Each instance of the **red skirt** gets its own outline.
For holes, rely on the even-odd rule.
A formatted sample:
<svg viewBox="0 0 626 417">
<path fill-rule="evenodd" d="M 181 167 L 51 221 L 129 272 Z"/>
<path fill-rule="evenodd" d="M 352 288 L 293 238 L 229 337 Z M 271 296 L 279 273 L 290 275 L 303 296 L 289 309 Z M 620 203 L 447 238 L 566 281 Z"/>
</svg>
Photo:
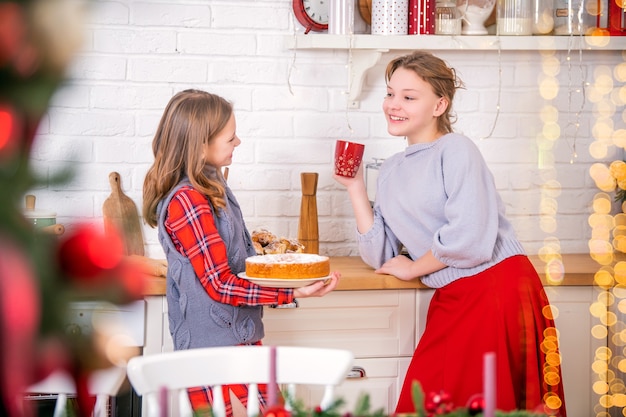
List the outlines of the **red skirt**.
<svg viewBox="0 0 626 417">
<path fill-rule="evenodd" d="M 483 355 L 488 352 L 496 352 L 496 408 L 503 411 L 522 410 L 540 410 L 549 415 L 566 416 L 556 329 L 550 311 L 548 300 L 539 277 L 526 256 L 513 256 L 479 274 L 461 279 L 435 291 L 429 307 L 425 330 L 415 351 L 407 372 L 395 413 L 409 413 L 415 411 L 411 394 L 413 381 L 419 381 L 425 394 L 443 392 L 448 393 L 455 407 L 466 407 L 470 397 L 483 392 Z"/>
</svg>

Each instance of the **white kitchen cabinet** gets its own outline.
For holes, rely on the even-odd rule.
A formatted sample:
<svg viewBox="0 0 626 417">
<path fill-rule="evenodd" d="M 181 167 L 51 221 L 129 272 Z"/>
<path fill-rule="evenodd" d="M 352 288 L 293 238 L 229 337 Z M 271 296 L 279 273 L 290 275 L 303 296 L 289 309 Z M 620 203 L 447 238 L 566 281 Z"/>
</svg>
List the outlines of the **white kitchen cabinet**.
<svg viewBox="0 0 626 417">
<path fill-rule="evenodd" d="M 336 291 L 322 298 L 309 298 L 298 300 L 299 307 L 291 309 L 266 309 L 264 319 L 266 326 L 265 345 L 297 345 L 349 349 L 355 356 L 354 371 L 338 391 L 338 396 L 346 400 L 345 411 L 353 411 L 356 400 L 363 394 L 369 394 L 372 410 L 382 409 L 390 415 L 394 410 L 402 383 L 415 346 L 415 290 L 365 290 L 361 291 Z M 322 392 L 304 392 L 304 388 L 298 394 L 310 407 L 319 404 Z"/>
<path fill-rule="evenodd" d="M 599 396 L 593 392 L 592 386 L 597 377 L 592 370 L 592 363 L 597 349 L 607 345 L 606 339 L 596 339 L 590 334 L 593 326 L 599 324 L 598 320 L 590 314 L 590 306 L 598 299 L 599 289 L 591 286 L 553 286 L 546 288 L 546 292 L 555 312 L 555 323 L 560 336 L 560 348 L 562 360 L 562 375 L 564 382 L 565 398 L 568 417 L 584 417 L 593 416 L 597 414 L 594 410 L 599 403 Z"/>
<path fill-rule="evenodd" d="M 263 344 L 274 345 L 325 347 L 348 349 L 355 354 L 355 370 L 339 389 L 337 395 L 346 401 L 345 409 L 352 411 L 357 398 L 364 393 L 369 394 L 373 411 L 382 407 L 387 414 L 393 412 L 405 373 L 415 346 L 415 289 L 390 290 L 336 291 L 321 298 L 309 298 L 298 300 L 298 308 L 266 308 L 264 314 L 266 333 Z M 167 304 L 163 296 L 146 296 L 147 312 L 145 355 L 174 350 L 168 328 Z M 321 391 L 301 388 L 297 395 L 309 406 L 316 406 L 321 398 Z"/>
</svg>

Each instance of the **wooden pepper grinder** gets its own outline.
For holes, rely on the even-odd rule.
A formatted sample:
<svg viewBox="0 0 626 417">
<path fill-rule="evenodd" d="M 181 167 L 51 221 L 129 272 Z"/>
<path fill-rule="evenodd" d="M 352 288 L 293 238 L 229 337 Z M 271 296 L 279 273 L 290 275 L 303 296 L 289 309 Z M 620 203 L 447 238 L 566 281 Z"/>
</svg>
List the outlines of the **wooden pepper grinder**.
<svg viewBox="0 0 626 417">
<path fill-rule="evenodd" d="M 304 253 L 319 254 L 319 242 L 318 219 L 316 195 L 316 191 L 318 179 L 318 173 L 301 173 L 302 197 L 299 224 L 298 239 L 300 243 L 304 245 Z"/>
</svg>

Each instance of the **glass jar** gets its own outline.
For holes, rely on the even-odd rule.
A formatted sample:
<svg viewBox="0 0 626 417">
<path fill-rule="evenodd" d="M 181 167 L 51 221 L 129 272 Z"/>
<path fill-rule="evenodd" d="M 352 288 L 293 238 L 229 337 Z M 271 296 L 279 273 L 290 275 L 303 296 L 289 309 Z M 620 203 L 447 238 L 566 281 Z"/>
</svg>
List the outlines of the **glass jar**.
<svg viewBox="0 0 626 417">
<path fill-rule="evenodd" d="M 554 28 L 554 13 L 553 0 L 534 0 L 532 14 L 533 12 L 533 29 L 532 33 L 535 35 L 546 35 L 551 33 Z"/>
<path fill-rule="evenodd" d="M 371 205 L 373 205 L 376 197 L 377 185 L 379 170 L 384 160 L 383 158 L 373 158 L 373 162 L 366 164 L 366 176 L 365 178 L 367 194 Z"/>
<path fill-rule="evenodd" d="M 435 13 L 435 34 L 440 35 L 460 35 L 462 26 L 461 17 L 455 2 L 444 1 L 442 2 L 437 2 Z"/>
<path fill-rule="evenodd" d="M 554 0 L 554 34 L 557 35 L 584 34 L 588 26 L 587 26 L 585 21 L 584 4 L 582 0 Z"/>
<path fill-rule="evenodd" d="M 497 5 L 497 33 L 500 35 L 532 35 L 533 26 L 532 11 L 532 5 L 531 0 L 498 0 Z"/>
</svg>

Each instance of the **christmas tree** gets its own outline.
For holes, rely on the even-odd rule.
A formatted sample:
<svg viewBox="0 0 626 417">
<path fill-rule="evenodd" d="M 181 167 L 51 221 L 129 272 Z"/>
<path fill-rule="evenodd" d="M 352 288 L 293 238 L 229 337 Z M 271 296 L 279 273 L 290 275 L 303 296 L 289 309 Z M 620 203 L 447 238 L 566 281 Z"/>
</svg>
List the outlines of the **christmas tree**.
<svg viewBox="0 0 626 417">
<path fill-rule="evenodd" d="M 86 3 L 68 0 L 0 1 L 0 199 L 0 370 L 0 416 L 28 416 L 34 413 L 22 399 L 25 388 L 56 370 L 64 369 L 74 377 L 77 390 L 77 414 L 88 416 L 91 399 L 87 393 L 86 380 L 92 370 L 112 365 L 111 359 L 104 356 L 92 335 L 73 334 L 67 331 L 65 318 L 72 301 L 94 300 L 124 303 L 141 297 L 144 274 L 124 257 L 121 238 L 92 225 L 77 225 L 72 232 L 59 236 L 40 231 L 24 217 L 21 203 L 29 190 L 41 184 L 61 183 L 72 178 L 70 169 L 53 174 L 52 178 L 39 178 L 32 169 L 30 155 L 39 125 L 55 92 L 65 80 L 66 70 L 81 44 Z"/>
</svg>

